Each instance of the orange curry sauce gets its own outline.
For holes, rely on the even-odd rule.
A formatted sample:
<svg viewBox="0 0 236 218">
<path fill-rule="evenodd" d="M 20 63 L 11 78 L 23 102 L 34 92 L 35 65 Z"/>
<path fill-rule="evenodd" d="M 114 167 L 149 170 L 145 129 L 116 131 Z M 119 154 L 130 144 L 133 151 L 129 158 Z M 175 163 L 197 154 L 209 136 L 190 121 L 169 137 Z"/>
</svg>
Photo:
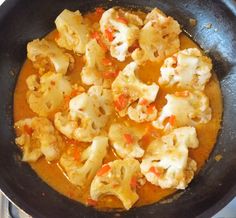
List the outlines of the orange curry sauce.
<svg viewBox="0 0 236 218">
<path fill-rule="evenodd" d="M 202 167 L 208 158 L 217 138 L 217 134 L 220 128 L 222 109 L 222 101 L 219 83 L 215 74 L 213 73 L 209 83 L 206 85 L 205 92 L 209 98 L 212 111 L 212 120 L 206 124 L 196 126 L 199 141 L 200 143 L 198 149 L 190 149 L 190 157 L 197 161 L 198 166 L 198 170 Z M 44 158 L 40 158 L 37 162 L 29 164 L 43 180 L 56 190 L 61 193 L 72 199 L 85 203 L 89 195 L 89 187 L 87 187 L 85 191 L 82 192 L 75 186 L 71 184 L 57 162 L 49 163 Z M 21 119 L 37 116 L 38 115 L 31 111 L 27 103 L 26 96 L 27 91 L 26 78 L 32 74 L 37 74 L 37 70 L 33 68 L 32 62 L 27 59 L 24 64 L 21 70 L 16 87 L 14 97 L 14 118 L 15 122 Z M 162 189 L 147 182 L 144 186 L 138 189 L 139 199 L 134 206 L 139 206 L 153 203 L 173 193 L 176 190 L 170 189 Z M 138 70 L 138 74 L 139 78 L 148 84 L 154 82 L 158 82 L 160 66 L 161 66 L 163 62 L 155 63 L 148 62 Z M 149 128 L 150 135 L 146 136 L 141 145 L 145 148 L 152 139 L 161 135 L 162 134 L 150 126 L 150 124 L 138 124 L 129 120 L 126 118 L 119 118 L 116 114 L 112 114 L 111 121 L 129 122 L 132 125 L 140 126 L 145 132 L 145 128 Z M 80 78 L 80 73 L 84 63 L 83 57 L 73 54 L 75 61 L 75 67 L 67 73 L 72 83 L 77 83 L 82 85 Z M 122 203 L 116 197 L 108 196 L 100 199 L 96 207 L 102 209 L 117 208 L 123 208 Z M 156 106 L 159 111 L 165 104 L 166 102 L 164 97 L 168 93 L 173 93 L 180 90 L 176 88 L 166 88 L 161 87 L 158 94 L 156 102 Z M 190 48 L 194 47 L 199 48 L 199 46 L 183 33 L 180 35 L 181 49 Z M 111 147 L 103 163 L 113 160 L 117 158 Z M 95 13 L 89 13 L 84 16 L 92 22 L 98 22 L 99 16 Z M 123 69 L 126 64 L 132 60 L 128 58 L 124 63 L 119 63 L 112 58 L 113 61 L 118 65 L 120 69 Z M 48 39 L 54 39 L 57 35 L 57 31 L 55 30 L 45 37 Z M 49 119 L 53 120 L 54 114 L 53 112 L 49 117 Z M 81 143 L 81 147 L 88 146 L 84 143 Z"/>
</svg>

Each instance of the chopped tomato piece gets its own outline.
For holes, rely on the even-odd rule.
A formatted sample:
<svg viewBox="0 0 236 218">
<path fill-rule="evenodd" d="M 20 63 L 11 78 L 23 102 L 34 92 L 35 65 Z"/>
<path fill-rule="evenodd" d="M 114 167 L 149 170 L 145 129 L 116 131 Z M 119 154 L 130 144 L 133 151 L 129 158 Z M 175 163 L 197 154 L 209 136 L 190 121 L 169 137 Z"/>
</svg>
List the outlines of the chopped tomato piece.
<svg viewBox="0 0 236 218">
<path fill-rule="evenodd" d="M 134 176 L 131 178 L 130 185 L 132 189 L 136 189 L 137 185 L 137 178 Z"/>
<path fill-rule="evenodd" d="M 118 98 L 114 103 L 115 104 L 115 108 L 119 111 L 123 110 L 127 105 L 128 104 L 129 96 L 128 96 L 125 94 L 121 94 Z"/>
<path fill-rule="evenodd" d="M 117 19 L 117 21 L 127 25 L 128 24 L 128 20 L 126 18 L 119 16 Z"/>
<path fill-rule="evenodd" d="M 78 161 L 80 158 L 80 154 L 79 147 L 77 146 L 75 146 L 74 151 L 74 160 Z"/>
<path fill-rule="evenodd" d="M 169 118 L 168 122 L 169 122 L 171 126 L 174 126 L 176 119 L 175 115 L 171 115 Z"/>
<path fill-rule="evenodd" d="M 103 167 L 99 170 L 98 171 L 96 175 L 99 176 L 101 176 L 108 172 L 111 168 L 107 163 L 106 165 L 102 166 Z"/>
<path fill-rule="evenodd" d="M 105 34 L 106 38 L 110 41 L 109 42 L 113 41 L 114 37 L 113 32 L 114 34 L 114 30 L 110 27 L 109 26 L 106 30 L 105 28 Z"/>
<path fill-rule="evenodd" d="M 25 126 L 23 127 L 25 132 L 29 135 L 32 135 L 33 131 L 33 129 L 27 125 L 23 125 Z"/>
<path fill-rule="evenodd" d="M 147 109 L 147 114 L 152 114 L 155 108 L 155 104 L 150 104 Z"/>
<path fill-rule="evenodd" d="M 101 7 L 97 7 L 95 10 L 95 13 L 100 16 L 104 13 L 105 10 Z"/>
<path fill-rule="evenodd" d="M 103 65 L 107 66 L 111 66 L 113 64 L 111 60 L 107 58 L 104 58 L 102 61 Z"/>
<path fill-rule="evenodd" d="M 92 206 L 96 206 L 98 202 L 99 201 L 94 200 L 90 198 L 88 198 L 86 202 L 88 204 L 86 205 Z"/>
<path fill-rule="evenodd" d="M 143 99 L 140 101 L 140 105 L 146 106 L 147 104 L 148 106 L 148 102 L 149 103 L 147 99 Z"/>
<path fill-rule="evenodd" d="M 189 95 L 189 91 L 185 90 L 187 91 L 177 92 L 175 92 L 175 96 L 180 97 L 188 97 Z"/>
<path fill-rule="evenodd" d="M 150 172 L 154 174 L 158 177 L 160 176 L 160 174 L 157 169 L 153 166 L 149 169 L 149 173 Z"/>
<path fill-rule="evenodd" d="M 109 72 L 104 72 L 103 74 L 103 78 L 106 79 L 113 79 L 117 77 L 119 73 L 119 71 L 107 71 Z"/>
<path fill-rule="evenodd" d="M 127 133 L 128 134 L 124 134 L 124 138 L 127 144 L 133 144 L 134 140 L 132 135 Z"/>
</svg>

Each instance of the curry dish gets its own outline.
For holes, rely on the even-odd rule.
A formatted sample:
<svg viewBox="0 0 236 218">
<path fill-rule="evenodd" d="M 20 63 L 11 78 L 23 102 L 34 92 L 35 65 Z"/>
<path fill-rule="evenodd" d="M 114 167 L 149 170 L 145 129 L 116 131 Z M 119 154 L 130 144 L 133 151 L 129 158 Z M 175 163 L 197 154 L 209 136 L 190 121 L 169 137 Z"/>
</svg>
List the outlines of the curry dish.
<svg viewBox="0 0 236 218">
<path fill-rule="evenodd" d="M 66 9 L 55 19 L 56 29 L 42 39 L 35 39 L 27 44 L 27 58 L 20 73 L 14 95 L 14 111 L 15 127 L 17 135 L 16 142 L 22 149 L 22 160 L 28 162 L 41 178 L 59 192 L 70 198 L 100 209 L 127 209 L 156 202 L 180 189 L 185 189 L 206 161 L 216 141 L 222 114 L 222 103 L 220 87 L 216 76 L 212 71 L 212 60 L 186 35 L 181 30 L 179 23 L 156 8 L 148 13 L 117 8 L 104 9 L 98 8 L 93 12 L 83 15 L 78 11 L 73 12 Z"/>
</svg>

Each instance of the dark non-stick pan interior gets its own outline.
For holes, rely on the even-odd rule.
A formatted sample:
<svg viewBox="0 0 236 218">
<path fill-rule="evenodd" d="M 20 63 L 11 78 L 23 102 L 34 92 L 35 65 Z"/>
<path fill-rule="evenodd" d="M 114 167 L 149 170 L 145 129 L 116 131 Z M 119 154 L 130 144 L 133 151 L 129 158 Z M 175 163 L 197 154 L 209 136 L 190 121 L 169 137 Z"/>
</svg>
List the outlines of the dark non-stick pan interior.
<svg viewBox="0 0 236 218">
<path fill-rule="evenodd" d="M 116 0 L 112 1 L 104 0 L 37 0 L 7 0 L 0 9 L 0 138 L 0 188 L 10 199 L 27 212 L 35 217 L 114 217 L 118 216 L 123 217 L 193 217 L 198 216 L 209 217 L 226 204 L 236 194 L 236 91 L 236 29 L 236 1 L 227 0 L 223 1 L 199 0 L 190 1 L 184 0 Z M 166 203 L 159 203 L 139 208 L 134 208 L 127 212 L 119 213 L 110 213 L 98 212 L 91 208 L 87 208 L 82 205 L 63 196 L 55 191 L 42 181 L 27 164 L 20 161 L 20 151 L 14 143 L 13 114 L 13 94 L 19 71 L 26 57 L 26 44 L 33 39 L 43 36 L 53 29 L 56 16 L 65 8 L 73 10 L 79 9 L 83 13 L 93 9 L 99 5 L 109 7 L 113 6 L 134 7 L 147 10 L 154 7 L 158 7 L 169 15 L 173 16 L 203 49 L 208 52 L 214 63 L 214 69 L 220 80 L 224 103 L 224 112 L 222 126 L 217 144 L 209 160 L 188 188 L 180 194 L 178 198 L 172 202 Z M 197 19 L 197 26 L 193 27 L 189 26 L 189 18 Z M 214 158 L 217 153 L 224 157 L 218 163 Z"/>
</svg>

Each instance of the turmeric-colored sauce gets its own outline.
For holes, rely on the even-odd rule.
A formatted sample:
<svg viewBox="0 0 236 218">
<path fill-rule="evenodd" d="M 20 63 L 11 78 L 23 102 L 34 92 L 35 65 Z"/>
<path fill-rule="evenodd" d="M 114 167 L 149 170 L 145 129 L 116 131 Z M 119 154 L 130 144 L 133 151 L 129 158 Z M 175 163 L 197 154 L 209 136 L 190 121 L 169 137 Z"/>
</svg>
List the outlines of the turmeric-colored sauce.
<svg viewBox="0 0 236 218">
<path fill-rule="evenodd" d="M 206 124 L 196 126 L 198 138 L 200 143 L 198 149 L 190 149 L 190 157 L 196 161 L 198 166 L 198 171 L 202 167 L 208 158 L 212 150 L 217 139 L 217 135 L 220 128 L 222 111 L 222 100 L 219 82 L 214 72 L 204 91 L 209 98 L 211 109 L 212 107 L 212 119 Z M 82 191 L 70 183 L 66 176 L 60 168 L 59 164 L 55 162 L 51 163 L 47 162 L 44 158 L 40 158 L 36 163 L 30 163 L 31 166 L 44 181 L 59 192 L 72 199 L 85 203 L 89 195 L 89 187 Z M 37 70 L 33 66 L 32 62 L 27 59 L 24 64 L 20 73 L 16 87 L 14 97 L 14 118 L 15 122 L 21 119 L 37 116 L 38 115 L 30 110 L 26 98 L 27 89 L 26 80 L 27 77 L 32 74 L 37 74 Z M 139 198 L 135 206 L 140 206 L 150 204 L 159 200 L 175 192 L 175 189 L 162 189 L 147 182 L 147 183 L 138 190 Z M 140 79 L 148 84 L 154 82 L 158 83 L 158 80 L 160 72 L 160 67 L 164 62 L 153 63 L 149 62 L 139 69 L 138 75 Z M 72 83 L 77 83 L 82 85 L 80 78 L 80 74 L 84 61 L 82 56 L 72 55 L 75 59 L 75 64 L 72 70 L 69 70 L 68 75 Z M 109 196 L 100 199 L 97 206 L 99 208 L 123 208 L 122 203 L 115 197 Z M 175 92 L 177 88 L 166 88 L 161 87 L 157 97 L 156 106 L 159 111 L 166 103 L 165 96 L 166 94 Z M 200 47 L 186 35 L 183 33 L 180 35 L 181 49 L 189 48 Z M 138 124 L 129 120 L 126 118 L 120 118 L 115 114 L 113 114 L 110 120 L 114 122 L 116 120 L 123 122 L 129 122 L 133 125 L 136 125 L 143 129 L 150 128 L 149 124 Z M 108 154 L 104 161 L 105 162 L 111 161 L 117 158 L 113 150 L 109 148 Z M 84 16 L 92 22 L 98 22 L 98 17 L 93 13 L 89 13 Z M 58 32 L 55 30 L 45 37 L 48 39 L 54 39 Z M 124 67 L 130 60 L 126 60 L 124 63 L 116 62 L 120 69 L 123 69 Z M 151 139 L 147 139 L 141 143 L 144 148 Z M 51 114 L 49 119 L 53 120 L 54 114 Z M 158 130 L 151 129 L 158 134 Z"/>
</svg>

